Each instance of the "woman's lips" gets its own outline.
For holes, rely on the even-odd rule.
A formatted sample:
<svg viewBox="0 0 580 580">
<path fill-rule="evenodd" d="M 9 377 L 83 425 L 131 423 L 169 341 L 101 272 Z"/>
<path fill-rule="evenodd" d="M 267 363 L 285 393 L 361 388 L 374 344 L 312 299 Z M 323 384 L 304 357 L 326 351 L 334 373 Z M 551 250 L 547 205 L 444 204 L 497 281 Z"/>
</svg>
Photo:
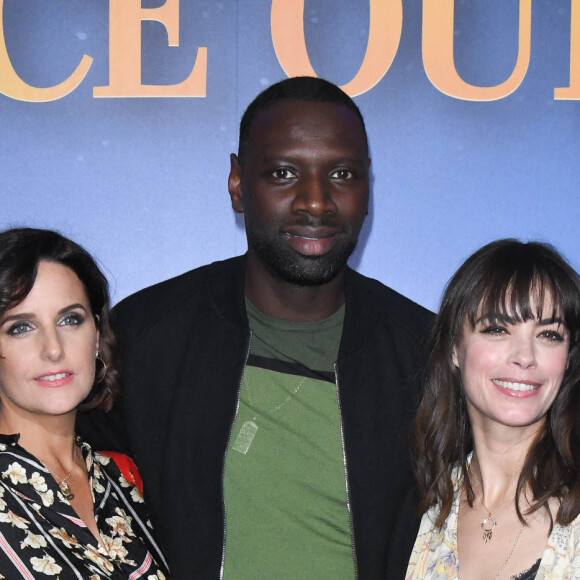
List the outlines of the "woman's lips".
<svg viewBox="0 0 580 580">
<path fill-rule="evenodd" d="M 531 381 L 520 381 L 513 379 L 493 379 L 492 382 L 504 392 L 512 396 L 519 397 L 524 397 L 533 395 L 540 388 L 541 384 Z"/>
<path fill-rule="evenodd" d="M 40 376 L 35 379 L 37 383 L 43 386 L 48 387 L 60 387 L 70 383 L 73 378 L 73 373 L 69 371 L 63 371 L 59 371 L 50 373 Z"/>
</svg>

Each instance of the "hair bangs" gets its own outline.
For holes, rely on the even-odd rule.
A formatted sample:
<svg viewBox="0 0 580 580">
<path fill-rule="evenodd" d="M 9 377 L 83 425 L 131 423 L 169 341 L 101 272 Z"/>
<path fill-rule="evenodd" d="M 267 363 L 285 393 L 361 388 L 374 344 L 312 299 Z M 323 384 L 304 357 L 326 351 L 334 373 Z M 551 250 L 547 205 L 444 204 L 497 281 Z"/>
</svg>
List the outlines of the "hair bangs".
<svg viewBox="0 0 580 580">
<path fill-rule="evenodd" d="M 562 302 L 562 296 L 558 291 L 555 281 L 544 272 L 517 270 L 507 282 L 496 275 L 486 286 L 485 281 L 481 286 L 482 290 L 480 299 L 477 305 L 473 304 L 469 310 L 467 317 L 472 328 L 480 321 L 514 324 L 534 320 L 540 320 L 552 322 L 560 321 L 565 322 L 564 308 Z"/>
</svg>

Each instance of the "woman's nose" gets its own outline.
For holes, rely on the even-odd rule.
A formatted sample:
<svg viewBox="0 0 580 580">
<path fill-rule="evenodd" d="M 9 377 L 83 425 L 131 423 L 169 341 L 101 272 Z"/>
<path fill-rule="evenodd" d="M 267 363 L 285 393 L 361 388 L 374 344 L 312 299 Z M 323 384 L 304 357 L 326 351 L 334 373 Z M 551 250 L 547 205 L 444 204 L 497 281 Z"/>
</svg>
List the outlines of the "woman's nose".
<svg viewBox="0 0 580 580">
<path fill-rule="evenodd" d="M 59 335 L 57 329 L 52 329 L 44 332 L 43 341 L 44 339 L 43 348 L 43 357 L 47 359 L 55 362 L 61 359 L 64 353 L 61 337 Z"/>
<path fill-rule="evenodd" d="M 525 338 L 516 338 L 513 343 L 513 347 L 510 356 L 513 363 L 523 368 L 527 368 L 536 365 L 536 354 L 533 339 L 527 337 Z"/>
</svg>

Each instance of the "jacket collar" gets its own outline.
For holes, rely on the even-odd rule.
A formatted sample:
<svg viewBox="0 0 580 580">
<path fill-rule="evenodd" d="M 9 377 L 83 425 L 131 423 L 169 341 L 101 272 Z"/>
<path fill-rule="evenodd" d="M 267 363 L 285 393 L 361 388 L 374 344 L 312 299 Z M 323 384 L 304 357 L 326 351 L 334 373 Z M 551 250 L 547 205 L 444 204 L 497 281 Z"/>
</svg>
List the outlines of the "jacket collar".
<svg viewBox="0 0 580 580">
<path fill-rule="evenodd" d="M 347 266 L 345 274 L 345 286 L 346 301 L 344 329 L 340 349 L 340 358 L 346 357 L 362 348 L 373 334 L 374 329 L 379 318 L 376 309 L 376 302 L 367 295 L 373 291 L 367 278 Z M 215 268 L 209 269 L 209 273 L 212 298 L 217 309 L 224 317 L 237 326 L 247 330 L 249 326 L 246 312 L 244 291 L 247 257 L 246 254 L 215 263 Z"/>
<path fill-rule="evenodd" d="M 245 305 L 244 289 L 245 285 L 245 276 L 247 257 L 244 253 L 244 255 L 232 258 L 219 262 L 213 264 L 214 267 L 208 269 L 211 292 L 210 300 L 212 299 L 216 308 L 224 317 L 237 326 L 247 329 L 249 328 Z"/>
</svg>

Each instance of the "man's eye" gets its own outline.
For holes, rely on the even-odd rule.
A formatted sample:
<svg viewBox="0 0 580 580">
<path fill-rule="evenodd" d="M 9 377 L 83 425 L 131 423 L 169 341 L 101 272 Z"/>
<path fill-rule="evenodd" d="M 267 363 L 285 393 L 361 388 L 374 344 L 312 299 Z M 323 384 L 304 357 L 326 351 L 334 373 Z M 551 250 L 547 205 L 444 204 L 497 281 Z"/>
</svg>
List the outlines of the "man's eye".
<svg viewBox="0 0 580 580">
<path fill-rule="evenodd" d="M 13 324 L 8 328 L 7 333 L 9 335 L 20 335 L 30 331 L 33 329 L 32 324 L 27 321 L 20 321 Z"/>
<path fill-rule="evenodd" d="M 294 178 L 295 176 L 294 172 L 287 168 L 279 168 L 274 171 L 272 175 L 277 179 L 281 180 L 285 180 Z"/>
<path fill-rule="evenodd" d="M 349 170 L 345 169 L 339 169 L 332 172 L 331 177 L 335 179 L 344 180 L 352 179 L 354 177 L 353 173 Z"/>
<path fill-rule="evenodd" d="M 80 325 L 84 321 L 84 317 L 79 314 L 75 313 L 71 313 L 64 316 L 58 321 L 58 325 L 61 326 L 76 325 Z"/>
</svg>

